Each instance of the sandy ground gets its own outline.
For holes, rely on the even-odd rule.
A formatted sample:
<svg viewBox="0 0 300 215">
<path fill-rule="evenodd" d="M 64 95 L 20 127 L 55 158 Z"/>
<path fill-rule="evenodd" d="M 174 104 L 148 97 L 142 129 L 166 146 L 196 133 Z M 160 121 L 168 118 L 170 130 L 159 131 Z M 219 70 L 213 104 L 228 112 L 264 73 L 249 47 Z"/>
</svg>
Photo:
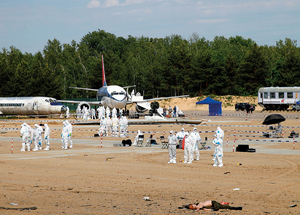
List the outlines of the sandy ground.
<svg viewBox="0 0 300 215">
<path fill-rule="evenodd" d="M 195 212 L 184 209 L 177 209 L 182 205 L 210 199 L 229 202 L 233 206 L 243 206 L 243 211 L 231 211 L 221 210 L 217 212 L 200 211 L 195 213 L 204 214 L 300 214 L 300 149 L 299 138 L 295 139 L 295 149 L 293 149 L 293 139 L 287 138 L 291 130 L 300 131 L 300 124 L 296 113 L 280 113 L 286 117 L 286 121 L 282 123 L 284 127 L 284 138 L 272 139 L 262 138 L 262 132 L 267 131 L 268 127 L 262 126 L 262 122 L 267 113 L 255 112 L 251 115 L 246 116 L 244 112 L 228 111 L 223 111 L 223 116 L 208 117 L 205 111 L 185 111 L 189 118 L 207 120 L 197 127 L 202 139 L 208 138 L 207 145 L 212 146 L 212 135 L 218 125 L 225 131 L 224 156 L 224 168 L 212 167 L 212 151 L 206 150 L 200 150 L 200 161 L 195 161 L 190 165 L 182 163 L 183 157 L 183 150 L 177 148 L 177 164 L 168 164 L 168 151 L 160 146 L 144 147 L 113 147 L 113 143 L 120 143 L 123 138 L 106 137 L 102 140 L 93 136 L 97 131 L 97 126 L 74 126 L 73 139 L 75 148 L 66 150 L 61 149 L 60 138 L 62 123 L 59 119 L 49 119 L 48 125 L 52 129 L 51 136 L 51 151 L 20 152 L 21 144 L 19 136 L 20 120 L 0 121 L 0 210 L 0 214 L 155 214 L 191 214 Z M 129 127 L 129 138 L 133 139 L 138 129 L 144 131 L 146 138 L 153 132 L 156 139 L 163 135 L 167 136 L 169 130 L 179 131 L 182 126 L 188 131 L 194 127 L 190 125 L 166 124 L 168 125 L 134 125 Z M 247 144 L 256 149 L 256 153 L 233 152 L 234 146 L 239 144 Z M 9 210 L 1 209 L 1 207 L 10 208 L 19 208 L 38 207 L 30 211 Z M 32 126 L 36 123 L 45 123 L 47 119 L 25 120 Z M 150 201 L 142 200 L 148 196 Z M 298 206 L 289 207 L 294 204 Z"/>
</svg>

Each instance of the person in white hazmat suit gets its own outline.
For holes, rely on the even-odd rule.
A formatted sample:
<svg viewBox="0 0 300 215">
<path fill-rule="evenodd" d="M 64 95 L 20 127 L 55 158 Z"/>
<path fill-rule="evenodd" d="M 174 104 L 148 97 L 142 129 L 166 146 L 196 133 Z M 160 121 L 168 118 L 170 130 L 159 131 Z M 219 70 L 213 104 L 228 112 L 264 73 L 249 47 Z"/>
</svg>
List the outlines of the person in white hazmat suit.
<svg viewBox="0 0 300 215">
<path fill-rule="evenodd" d="M 104 106 L 99 107 L 101 108 L 100 111 L 100 116 L 105 118 L 105 110 Z"/>
<path fill-rule="evenodd" d="M 112 127 L 112 119 L 111 121 L 110 117 L 106 117 L 108 118 L 105 118 L 105 131 L 107 138 L 109 134 L 108 132 L 110 132 L 112 135 L 111 125 Z"/>
<path fill-rule="evenodd" d="M 176 151 L 177 139 L 175 135 L 174 136 L 172 129 L 170 132 L 170 136 L 169 134 L 168 139 L 169 147 L 168 145 L 169 155 L 169 162 L 167 163 L 172 164 L 172 163 L 175 164 L 176 162 Z"/>
<path fill-rule="evenodd" d="M 104 136 L 105 134 L 105 119 L 103 116 L 100 120 L 100 126 L 98 131 L 98 135 L 100 136 Z"/>
<path fill-rule="evenodd" d="M 70 143 L 70 144 L 69 148 L 73 148 L 72 135 L 72 130 L 73 128 L 71 123 L 67 120 L 66 121 L 68 133 L 68 143 Z"/>
<path fill-rule="evenodd" d="M 109 118 L 110 116 L 110 109 L 107 105 L 106 110 L 106 117 Z"/>
<path fill-rule="evenodd" d="M 42 149 L 42 135 L 43 131 L 42 127 L 37 124 L 35 124 L 34 137 L 34 146 L 33 151 L 43 150 Z"/>
<path fill-rule="evenodd" d="M 30 151 L 31 146 L 29 145 L 31 145 L 33 141 L 33 137 L 34 129 L 30 128 L 32 127 L 30 126 L 26 123 L 24 123 L 25 125 L 28 129 L 28 133 L 29 137 L 28 136 L 29 147 L 27 146 L 28 151 Z"/>
<path fill-rule="evenodd" d="M 96 119 L 96 112 L 94 108 L 92 108 L 91 111 L 91 119 Z"/>
<path fill-rule="evenodd" d="M 126 116 L 123 116 L 124 130 L 124 134 L 126 138 L 127 134 L 128 122 L 128 121 Z"/>
<path fill-rule="evenodd" d="M 117 115 L 115 115 L 112 120 L 112 124 L 113 134 L 110 136 L 114 137 L 112 136 L 117 137 L 118 137 L 118 129 L 119 121 L 117 117 L 115 116 Z"/>
<path fill-rule="evenodd" d="M 76 114 L 77 118 L 81 118 L 81 111 L 79 107 L 79 104 L 76 110 Z"/>
<path fill-rule="evenodd" d="M 67 107 L 66 110 L 66 118 L 70 118 L 69 109 L 69 107 Z"/>
<path fill-rule="evenodd" d="M 143 133 L 139 130 L 138 129 L 138 134 L 136 136 L 134 141 L 132 145 L 135 146 L 137 145 L 137 143 L 139 135 L 143 135 Z"/>
<path fill-rule="evenodd" d="M 96 109 L 97 111 L 99 121 L 101 118 L 101 110 L 100 106 Z"/>
<path fill-rule="evenodd" d="M 117 117 L 117 111 L 115 107 L 112 109 L 112 119 L 116 117 Z"/>
<path fill-rule="evenodd" d="M 28 151 L 30 151 L 30 134 L 28 128 L 24 122 L 21 126 L 20 135 L 21 133 L 22 143 L 22 147 L 20 151 L 23 152 L 25 151 L 25 144 L 27 147 Z"/>
<path fill-rule="evenodd" d="M 224 140 L 224 131 L 218 126 L 216 132 L 215 130 L 215 134 L 214 137 L 222 139 L 223 142 Z M 211 160 L 215 161 L 216 157 L 216 150 L 217 152 L 216 147 L 215 145 L 214 156 L 215 157 Z"/>
<path fill-rule="evenodd" d="M 196 138 L 194 132 L 190 132 L 188 136 L 185 138 L 184 155 L 184 163 L 191 164 L 194 159 L 194 150 L 196 142 Z"/>
<path fill-rule="evenodd" d="M 223 166 L 223 160 L 222 162 L 223 152 L 223 140 L 217 136 L 213 141 L 213 143 L 215 146 L 215 160 L 213 166 L 216 167 L 216 166 L 221 167 Z"/>
<path fill-rule="evenodd" d="M 119 136 L 121 137 L 125 137 L 124 131 L 125 129 L 124 118 L 122 117 L 120 117 L 119 124 Z"/>
<path fill-rule="evenodd" d="M 68 134 L 68 129 L 66 121 L 63 121 L 63 125 L 61 137 L 62 139 L 61 138 L 62 144 L 62 149 L 67 149 L 68 147 L 68 138 L 69 132 Z"/>
<path fill-rule="evenodd" d="M 196 127 L 194 127 L 193 132 L 195 136 L 195 140 L 196 139 L 194 151 L 196 155 L 196 159 L 198 162 L 200 157 L 199 148 L 199 143 L 201 140 L 201 136 L 200 138 L 199 132 L 198 132 Z"/>
<path fill-rule="evenodd" d="M 178 138 L 179 148 L 182 149 L 182 142 L 184 138 L 187 134 L 184 130 L 184 128 L 182 128 L 181 131 L 176 134 L 176 135 L 177 140 Z"/>
<path fill-rule="evenodd" d="M 50 136 L 50 129 L 48 125 L 46 124 L 45 123 L 44 128 L 45 126 L 44 137 L 46 148 L 45 146 L 44 150 L 49 150 L 50 148 L 50 144 L 49 140 Z"/>
</svg>

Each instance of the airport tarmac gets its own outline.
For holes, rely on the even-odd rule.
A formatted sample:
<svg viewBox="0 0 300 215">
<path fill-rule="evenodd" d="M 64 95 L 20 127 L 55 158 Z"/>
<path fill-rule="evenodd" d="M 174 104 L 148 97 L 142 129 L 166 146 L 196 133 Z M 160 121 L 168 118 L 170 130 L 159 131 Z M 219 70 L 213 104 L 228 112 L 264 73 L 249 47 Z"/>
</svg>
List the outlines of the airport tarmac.
<svg viewBox="0 0 300 215">
<path fill-rule="evenodd" d="M 182 163 L 183 157 L 183 150 L 177 149 L 177 164 L 168 164 L 168 151 L 159 145 L 154 145 L 150 147 L 114 147 L 114 144 L 120 143 L 125 138 L 104 137 L 101 145 L 101 137 L 93 137 L 97 130 L 97 126 L 74 126 L 73 136 L 74 148 L 62 151 L 60 137 L 62 125 L 61 120 L 55 120 L 47 122 L 51 129 L 51 151 L 20 152 L 20 144 L 19 130 L 21 122 L 5 121 L 1 130 L 7 132 L 0 135 L 0 212 L 6 214 L 20 214 L 20 210 L 15 211 L 10 209 L 37 207 L 37 209 L 29 212 L 35 214 L 191 214 L 189 210 L 177 209 L 182 205 L 210 199 L 229 202 L 233 206 L 243 206 L 242 214 L 299 214 L 300 192 L 298 188 L 300 184 L 300 150 L 299 139 L 286 138 L 293 129 L 298 133 L 300 124 L 298 119 L 290 113 L 283 124 L 285 138 L 271 139 L 262 137 L 262 133 L 267 131 L 267 127 L 261 124 L 264 118 L 263 114 L 258 113 L 252 118 L 245 120 L 245 116 L 232 111 L 223 116 L 217 117 L 206 116 L 196 112 L 189 115 L 194 119 L 204 119 L 208 121 L 196 126 L 203 140 L 207 137 L 207 144 L 213 148 L 212 143 L 213 134 L 218 125 L 225 131 L 224 146 L 224 168 L 212 168 L 212 150 L 200 150 L 200 161 L 195 161 L 190 165 Z M 186 124 L 167 124 L 165 125 L 134 125 L 129 127 L 129 138 L 133 140 L 139 129 L 144 132 L 146 140 L 153 133 L 157 142 L 162 135 L 168 136 L 170 130 L 179 131 L 183 127 L 187 130 L 192 130 L 194 126 Z M 249 144 L 250 148 L 256 148 L 256 153 L 233 152 L 233 144 Z M 213 214 L 241 214 L 240 211 L 220 211 Z M 143 197 L 149 197 L 149 201 L 144 200 Z M 29 125 L 33 125 L 37 122 L 33 121 Z M 202 214 L 211 212 L 196 212 Z"/>
</svg>

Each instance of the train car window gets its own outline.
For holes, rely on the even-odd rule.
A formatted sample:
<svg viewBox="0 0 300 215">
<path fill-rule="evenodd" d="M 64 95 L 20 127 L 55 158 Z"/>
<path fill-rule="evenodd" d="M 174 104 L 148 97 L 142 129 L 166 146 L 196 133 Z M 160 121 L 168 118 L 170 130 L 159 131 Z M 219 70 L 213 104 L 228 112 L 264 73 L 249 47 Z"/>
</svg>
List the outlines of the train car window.
<svg viewBox="0 0 300 215">
<path fill-rule="evenodd" d="M 260 98 L 263 98 L 263 93 L 260 93 Z"/>
<path fill-rule="evenodd" d="M 279 92 L 279 98 L 284 98 L 284 92 Z"/>
<path fill-rule="evenodd" d="M 287 98 L 293 98 L 293 92 L 288 92 L 287 94 Z"/>
<path fill-rule="evenodd" d="M 275 98 L 275 92 L 270 92 L 270 98 Z"/>
<path fill-rule="evenodd" d="M 268 98 L 268 92 L 264 92 L 264 98 Z"/>
</svg>

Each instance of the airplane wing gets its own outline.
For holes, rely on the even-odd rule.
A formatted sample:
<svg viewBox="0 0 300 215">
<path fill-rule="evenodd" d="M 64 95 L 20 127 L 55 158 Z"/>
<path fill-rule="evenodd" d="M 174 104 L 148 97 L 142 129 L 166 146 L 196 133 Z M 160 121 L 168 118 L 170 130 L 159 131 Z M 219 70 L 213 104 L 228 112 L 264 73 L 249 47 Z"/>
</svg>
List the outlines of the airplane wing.
<svg viewBox="0 0 300 215">
<path fill-rule="evenodd" d="M 154 101 L 167 99 L 176 98 L 185 98 L 190 96 L 188 95 L 182 95 L 180 96 L 176 96 L 164 97 L 154 98 L 148 99 L 144 99 L 143 96 L 133 96 L 132 99 L 127 102 L 127 104 L 138 103 L 142 103 Z"/>
<path fill-rule="evenodd" d="M 146 99 L 142 102 L 148 101 L 146 102 L 153 101 L 162 100 L 166 99 L 177 98 L 182 98 L 189 97 L 189 95 L 182 95 L 180 96 L 176 96 L 166 97 L 154 98 L 150 99 Z"/>
<path fill-rule="evenodd" d="M 83 103 L 87 103 L 91 105 L 102 105 L 101 101 L 81 101 L 67 100 L 56 100 L 59 102 L 64 103 L 79 104 L 85 102 Z"/>
<path fill-rule="evenodd" d="M 83 88 L 79 87 L 70 87 L 68 88 L 78 89 L 90 91 L 96 91 L 96 93 L 99 89 Z"/>
</svg>

